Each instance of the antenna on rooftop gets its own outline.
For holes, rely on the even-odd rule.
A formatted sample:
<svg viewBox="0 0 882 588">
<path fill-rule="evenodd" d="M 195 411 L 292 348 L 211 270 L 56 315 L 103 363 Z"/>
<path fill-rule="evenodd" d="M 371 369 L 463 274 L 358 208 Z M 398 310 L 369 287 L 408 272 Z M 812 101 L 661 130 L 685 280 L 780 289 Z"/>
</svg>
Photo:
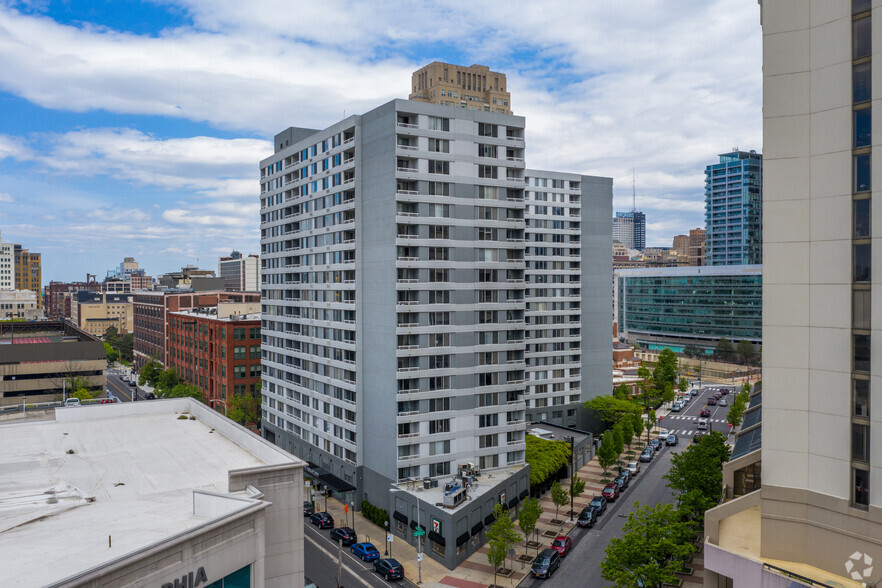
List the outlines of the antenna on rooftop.
<svg viewBox="0 0 882 588">
<path fill-rule="evenodd" d="M 632 168 L 632 212 L 636 212 L 636 168 Z"/>
</svg>

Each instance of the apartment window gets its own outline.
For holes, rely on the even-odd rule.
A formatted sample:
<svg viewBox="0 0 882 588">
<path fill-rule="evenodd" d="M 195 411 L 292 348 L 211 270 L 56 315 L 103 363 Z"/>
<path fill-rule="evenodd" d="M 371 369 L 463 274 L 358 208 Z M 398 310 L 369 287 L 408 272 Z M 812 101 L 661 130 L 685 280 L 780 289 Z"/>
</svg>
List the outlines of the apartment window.
<svg viewBox="0 0 882 588">
<path fill-rule="evenodd" d="M 450 345 L 450 333 L 434 333 L 429 335 L 429 347 L 446 347 Z"/>
<path fill-rule="evenodd" d="M 429 203 L 429 217 L 448 218 L 450 215 L 450 205 L 446 204 Z"/>
<path fill-rule="evenodd" d="M 443 376 L 441 377 L 433 377 L 429 378 L 429 390 L 431 391 L 446 390 L 450 389 L 450 376 Z"/>
<path fill-rule="evenodd" d="M 478 136 L 497 137 L 498 135 L 498 126 L 494 124 L 484 123 L 478 123 Z"/>
<path fill-rule="evenodd" d="M 870 56 L 872 48 L 871 33 L 871 19 L 868 17 L 853 21 L 853 59 L 859 59 L 865 57 Z"/>
<path fill-rule="evenodd" d="M 479 448 L 497 447 L 498 443 L 498 437 L 495 433 L 491 435 L 483 435 L 479 436 Z"/>
<path fill-rule="evenodd" d="M 441 369 L 450 367 L 450 355 L 439 355 L 435 356 L 429 356 L 429 369 Z"/>
<path fill-rule="evenodd" d="M 871 223 L 871 199 L 853 200 L 853 228 L 854 226 L 853 238 L 857 239 L 870 237 Z"/>
<path fill-rule="evenodd" d="M 429 304 L 450 304 L 450 290 L 441 290 L 437 291 L 433 290 L 434 291 L 429 291 Z"/>
<path fill-rule="evenodd" d="M 234 328 L 233 331 L 233 336 L 234 340 L 244 340 L 246 337 L 246 329 L 244 328 Z"/>
<path fill-rule="evenodd" d="M 450 432 L 450 419 L 442 419 L 440 420 L 434 420 L 429 422 L 429 433 L 432 434 L 442 433 L 446 433 Z"/>
<path fill-rule="evenodd" d="M 870 154 L 854 155 L 854 193 L 867 192 L 871 190 L 871 158 Z M 869 207 L 867 211 L 869 214 Z"/>
<path fill-rule="evenodd" d="M 429 314 L 429 326 L 442 325 L 450 325 L 450 319 L 449 312 L 434 312 Z"/>
<path fill-rule="evenodd" d="M 871 290 L 853 290 L 853 328 L 860 330 L 869 330 L 871 327 Z"/>
<path fill-rule="evenodd" d="M 871 8 L 872 0 L 852 0 L 852 14 L 858 14 L 862 12 L 869 11 Z"/>
<path fill-rule="evenodd" d="M 451 184 L 444 182 L 428 182 L 428 191 L 429 195 L 437 195 L 450 196 L 450 188 Z"/>
<path fill-rule="evenodd" d="M 479 465 L 480 469 L 487 469 L 499 467 L 499 455 L 490 455 L 488 456 L 479 456 Z"/>
<path fill-rule="evenodd" d="M 862 108 L 853 112 L 853 148 L 867 147 L 871 145 L 871 108 Z"/>
<path fill-rule="evenodd" d="M 429 444 L 429 452 L 431 456 L 437 455 L 441 455 L 450 453 L 450 440 L 441 441 L 433 442 Z"/>
<path fill-rule="evenodd" d="M 871 363 L 870 348 L 870 335 L 853 335 L 853 367 L 854 371 L 869 372 Z"/>
<path fill-rule="evenodd" d="M 243 378 L 247 377 L 247 366 L 234 366 L 233 375 L 234 378 Z"/>
<path fill-rule="evenodd" d="M 498 426 L 499 422 L 499 413 L 494 413 L 496 414 L 479 415 L 479 427 L 483 428 L 488 427 Z"/>
<path fill-rule="evenodd" d="M 871 278 L 871 244 L 858 244 L 853 246 L 853 282 L 869 282 Z"/>
<path fill-rule="evenodd" d="M 488 145 L 478 144 L 478 156 L 481 157 L 493 158 L 497 158 L 498 154 L 498 147 L 495 145 Z"/>
<path fill-rule="evenodd" d="M 449 140 L 445 139 L 438 139 L 430 138 L 428 144 L 428 151 L 433 152 L 449 153 Z"/>
<path fill-rule="evenodd" d="M 478 165 L 478 178 L 498 178 L 498 169 L 496 166 L 484 165 Z"/>
<path fill-rule="evenodd" d="M 429 270 L 429 281 L 437 283 L 445 282 L 449 282 L 449 270 L 447 269 L 434 268 Z"/>
<path fill-rule="evenodd" d="M 429 412 L 433 412 L 450 411 L 450 397 L 445 397 L 443 398 L 433 398 L 429 400 Z"/>
<path fill-rule="evenodd" d="M 236 359 L 246 359 L 246 346 L 235 346 L 233 350 L 234 351 L 233 358 Z"/>
<path fill-rule="evenodd" d="M 870 418 L 870 411 L 869 380 L 855 378 L 853 381 L 853 387 L 852 416 L 866 418 Z"/>
<path fill-rule="evenodd" d="M 449 232 L 450 227 L 434 225 L 429 227 L 429 239 L 450 239 Z"/>
<path fill-rule="evenodd" d="M 853 468 L 853 483 L 854 491 L 853 502 L 855 506 L 864 507 L 869 507 L 869 498 L 870 480 L 869 471 L 859 468 Z"/>
<path fill-rule="evenodd" d="M 250 357 L 253 359 L 259 359 L 261 356 L 261 349 L 260 345 L 255 345 L 257 346 L 251 346 L 250 349 Z"/>
<path fill-rule="evenodd" d="M 852 423 L 852 460 L 867 462 L 870 460 L 870 428 L 868 424 Z"/>
<path fill-rule="evenodd" d="M 449 168 L 450 162 L 446 161 L 430 160 L 428 162 L 428 173 L 435 174 L 440 174 L 449 175 L 450 171 Z"/>
<path fill-rule="evenodd" d="M 450 120 L 447 118 L 436 117 L 430 116 L 428 119 L 428 127 L 430 130 L 445 131 L 450 131 Z"/>
<path fill-rule="evenodd" d="M 855 104 L 871 100 L 871 62 L 865 62 L 854 66 L 852 79 L 853 83 L 853 101 Z"/>
<path fill-rule="evenodd" d="M 428 259 L 431 261 L 445 261 L 449 260 L 449 248 L 443 247 L 430 247 L 428 253 Z"/>
</svg>

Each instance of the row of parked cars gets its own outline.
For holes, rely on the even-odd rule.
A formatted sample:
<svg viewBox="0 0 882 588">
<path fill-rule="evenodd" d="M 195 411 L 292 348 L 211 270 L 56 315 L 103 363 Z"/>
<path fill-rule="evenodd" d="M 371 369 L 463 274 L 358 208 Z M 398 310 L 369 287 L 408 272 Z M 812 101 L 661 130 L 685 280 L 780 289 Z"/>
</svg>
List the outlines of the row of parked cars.
<svg viewBox="0 0 882 588">
<path fill-rule="evenodd" d="M 330 538 L 345 547 L 349 547 L 352 554 L 368 563 L 373 563 L 373 570 L 388 581 L 404 579 L 404 568 L 398 561 L 392 558 L 381 558 L 378 550 L 371 542 L 358 542 L 355 530 L 348 526 L 335 527 L 335 522 L 331 514 L 327 512 L 316 512 L 313 503 L 309 501 L 303 501 L 304 516 L 308 516 L 310 523 L 321 529 L 331 529 Z"/>
</svg>

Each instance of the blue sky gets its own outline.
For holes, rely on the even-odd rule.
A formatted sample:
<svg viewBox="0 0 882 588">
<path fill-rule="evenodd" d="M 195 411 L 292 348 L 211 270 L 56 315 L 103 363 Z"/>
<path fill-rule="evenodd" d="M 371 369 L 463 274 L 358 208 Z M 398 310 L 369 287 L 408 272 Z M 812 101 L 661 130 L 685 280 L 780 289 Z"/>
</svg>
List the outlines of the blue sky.
<svg viewBox="0 0 882 588">
<path fill-rule="evenodd" d="M 259 252 L 258 161 L 271 153 L 271 136 L 289 126 L 322 127 L 408 93 L 411 71 L 433 60 L 465 64 L 480 63 L 507 74 L 514 112 L 527 118 L 527 166 L 614 177 L 614 209 L 630 209 L 632 168 L 636 169 L 638 207 L 647 213 L 647 244 L 670 246 L 672 237 L 703 225 L 703 168 L 732 147 L 761 150 L 761 35 L 757 3 L 726 0 L 505 3 L 477 0 L 469 3 L 401 2 L 181 0 L 31 1 L 0 0 L 0 237 L 43 253 L 43 281 L 84 279 L 86 272 L 102 275 L 126 256 L 134 256 L 152 276 L 192 263 L 215 268 L 218 256 L 236 248 L 247 254 Z"/>
</svg>

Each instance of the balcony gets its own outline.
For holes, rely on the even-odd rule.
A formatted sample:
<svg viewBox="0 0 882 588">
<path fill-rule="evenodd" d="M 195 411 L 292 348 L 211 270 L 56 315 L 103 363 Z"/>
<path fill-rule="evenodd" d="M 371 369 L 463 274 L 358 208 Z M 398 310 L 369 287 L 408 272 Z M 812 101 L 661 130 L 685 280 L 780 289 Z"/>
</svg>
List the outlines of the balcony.
<svg viewBox="0 0 882 588">
<path fill-rule="evenodd" d="M 419 128 L 418 125 L 414 124 L 407 123 L 401 122 L 397 122 L 397 127 L 402 128 L 410 128 L 414 129 Z"/>
<path fill-rule="evenodd" d="M 395 169 L 399 172 L 406 173 L 418 173 L 419 169 L 415 167 L 398 167 Z"/>
</svg>

